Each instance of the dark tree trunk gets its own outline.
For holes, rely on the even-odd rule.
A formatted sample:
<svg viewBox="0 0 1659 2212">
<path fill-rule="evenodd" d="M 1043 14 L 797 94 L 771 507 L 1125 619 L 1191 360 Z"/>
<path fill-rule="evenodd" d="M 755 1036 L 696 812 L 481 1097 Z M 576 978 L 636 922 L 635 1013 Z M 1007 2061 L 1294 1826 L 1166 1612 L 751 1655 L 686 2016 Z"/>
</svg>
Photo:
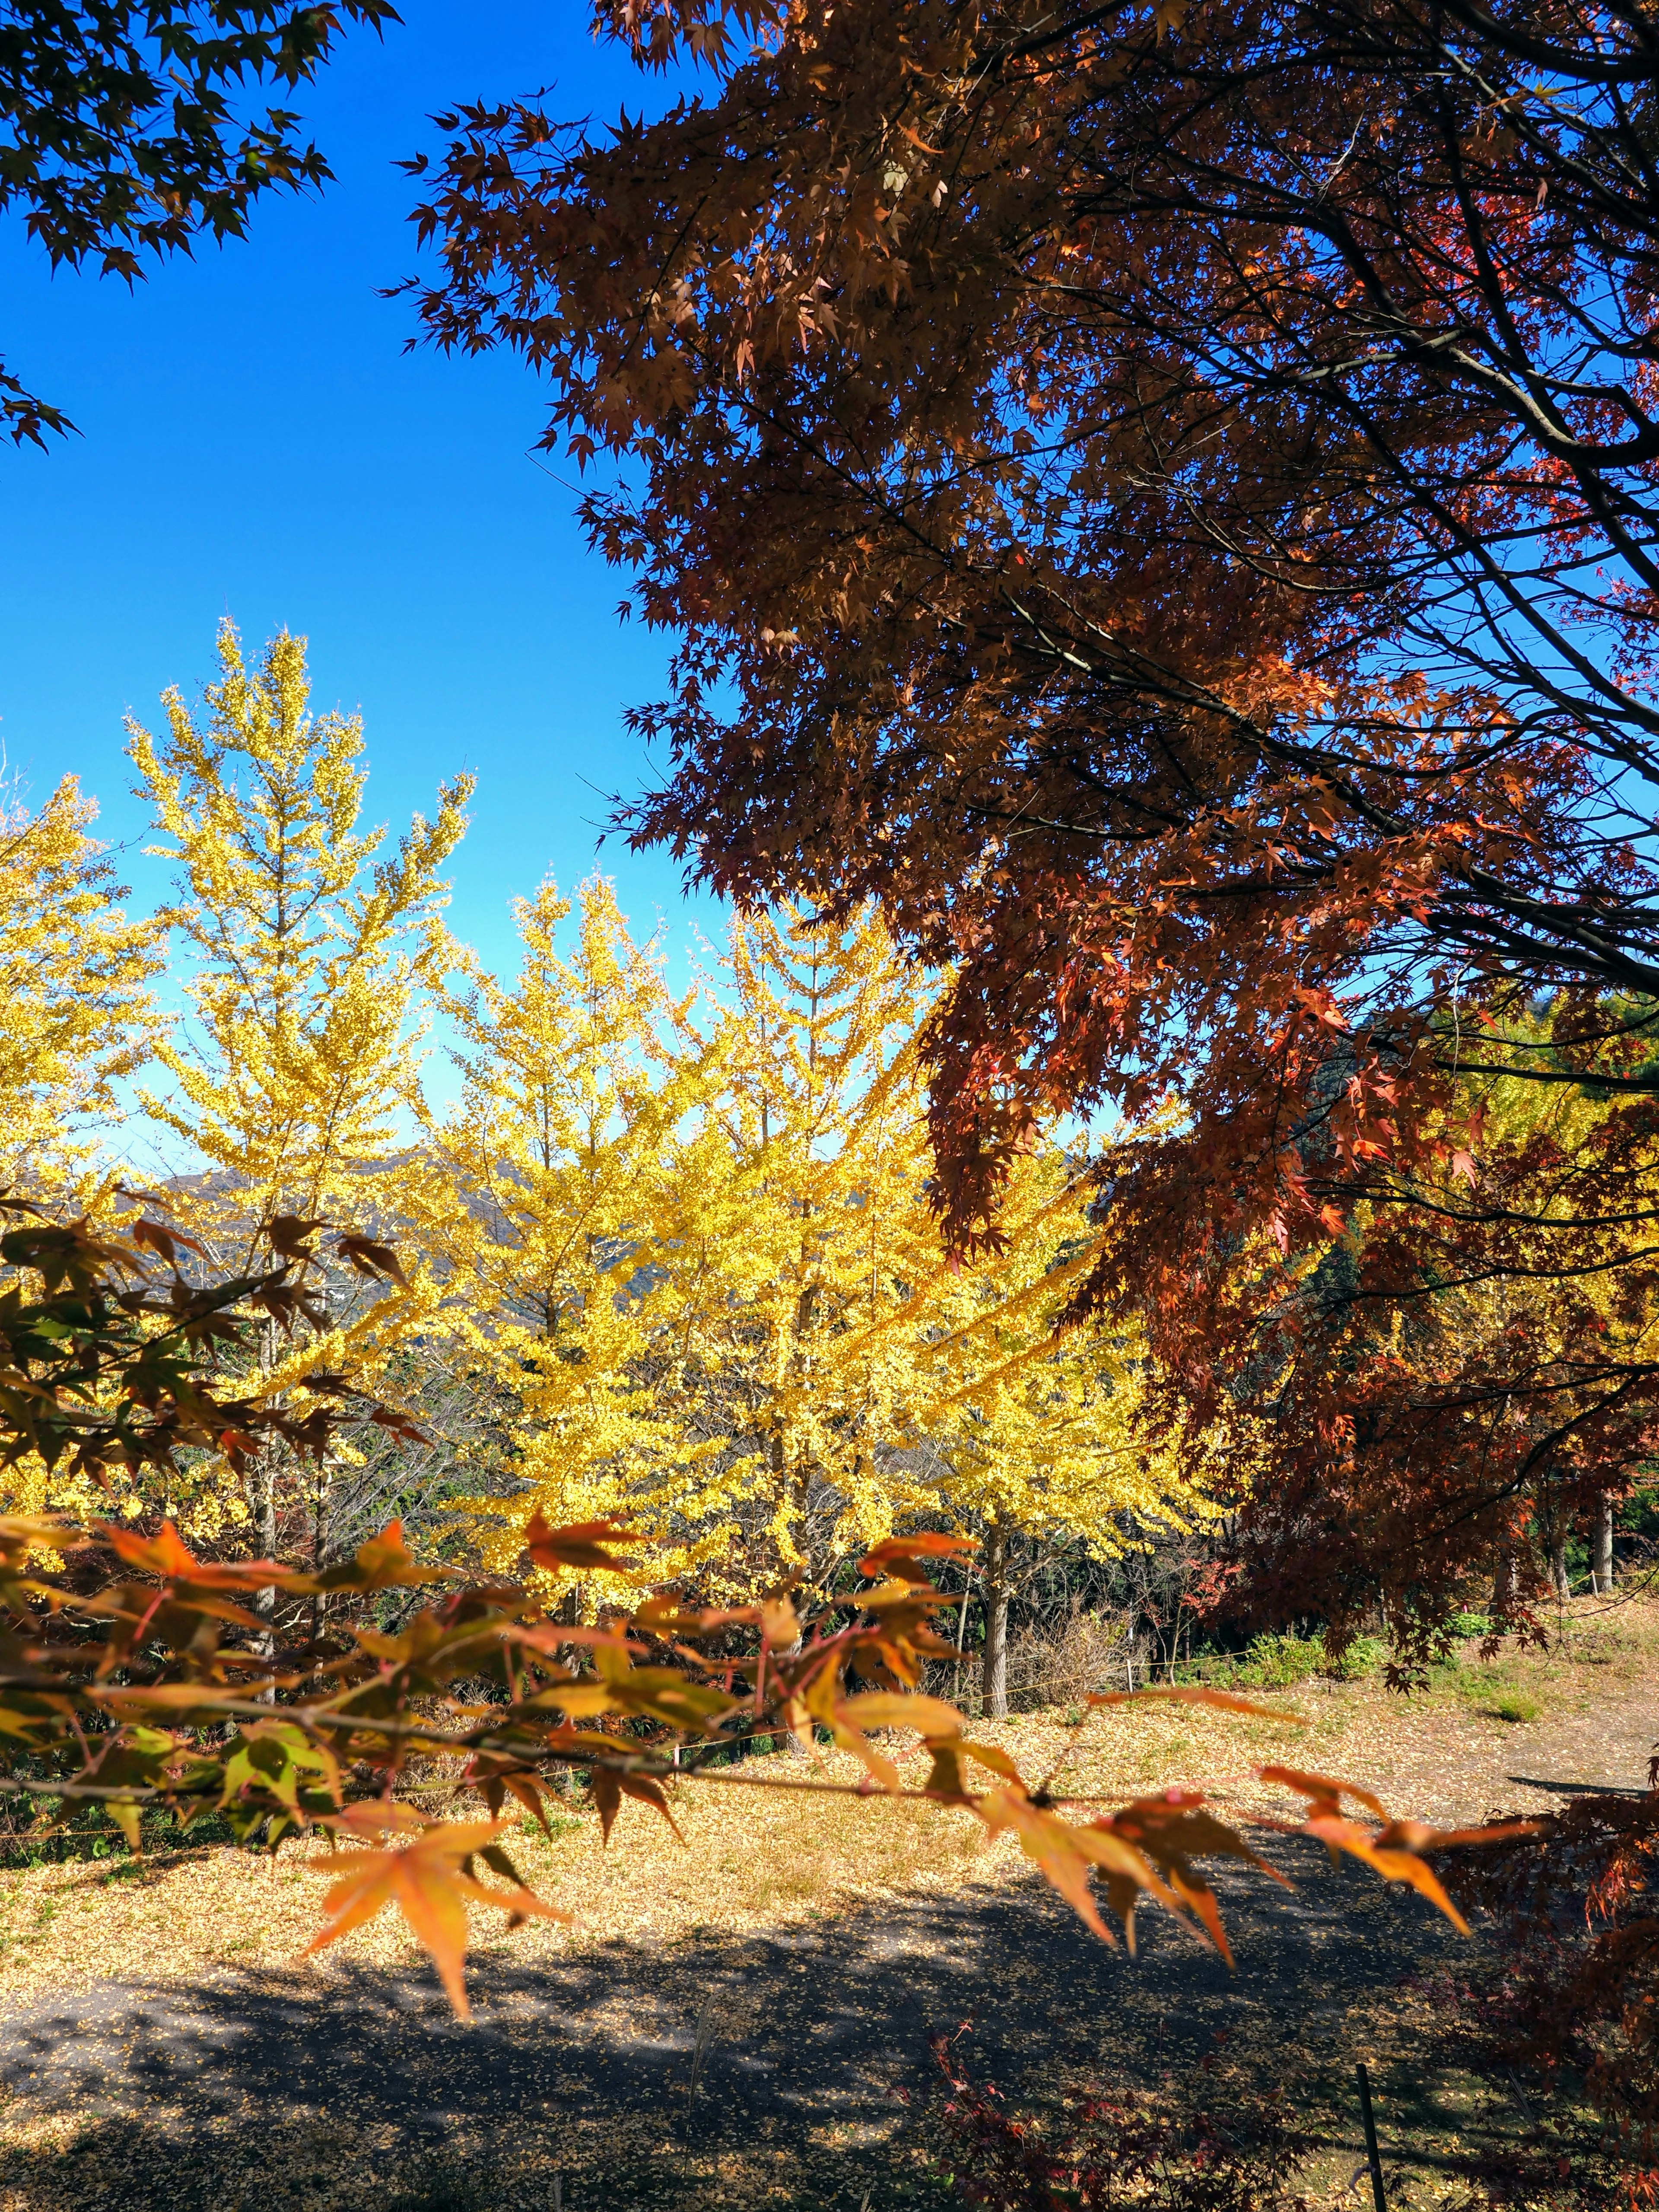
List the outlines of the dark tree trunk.
<svg viewBox="0 0 1659 2212">
<path fill-rule="evenodd" d="M 1495 1566 L 1493 1586 L 1489 1612 L 1494 1621 L 1507 1619 L 1515 1603 L 1517 1580 L 1514 1556 L 1507 1548 L 1499 1554 Z"/>
</svg>

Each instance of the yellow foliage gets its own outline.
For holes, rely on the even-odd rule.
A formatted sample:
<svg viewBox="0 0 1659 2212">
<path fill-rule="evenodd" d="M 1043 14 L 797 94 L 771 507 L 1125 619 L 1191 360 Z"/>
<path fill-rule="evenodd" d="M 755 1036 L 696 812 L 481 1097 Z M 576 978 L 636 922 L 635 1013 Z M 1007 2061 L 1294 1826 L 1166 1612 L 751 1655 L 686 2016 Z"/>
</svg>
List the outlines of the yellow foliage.
<svg viewBox="0 0 1659 2212">
<path fill-rule="evenodd" d="M 576 942 L 568 960 L 556 951 L 556 932 L 570 910 L 550 883 L 514 906 L 524 955 L 517 984 L 506 988 L 460 947 L 449 955 L 463 981 L 442 1000 L 459 1040 L 463 1097 L 444 1118 L 427 1112 L 423 1173 L 405 1194 L 417 1241 L 435 1260 L 445 1282 L 444 1316 L 473 1362 L 494 1376 L 520 1410 L 513 1447 L 538 1503 L 555 1524 L 597 1516 L 654 1480 L 661 1510 L 678 1432 L 658 1411 L 656 1345 L 637 1282 L 650 1257 L 677 1164 L 676 1122 L 693 1103 L 696 1079 L 671 1048 L 677 1020 L 654 959 L 632 945 L 608 884 L 584 885 Z M 505 1559 L 515 1557 L 527 1499 L 502 1540 Z"/>
<path fill-rule="evenodd" d="M 70 1181 L 88 1179 L 96 1130 L 116 1112 L 115 1085 L 141 1064 L 149 1051 L 154 1012 L 146 984 L 159 969 L 160 923 L 125 918 L 112 867 L 89 830 L 98 810 L 66 776 L 38 812 L 16 805 L 0 810 L 0 1186 L 35 1196 L 64 1194 Z"/>
<path fill-rule="evenodd" d="M 1124 1518 L 1183 1522 L 1205 1512 L 1203 1487 L 1137 1440 L 1141 1350 L 1132 1339 L 1058 1328 L 1072 1285 L 1096 1252 L 1085 1157 L 1042 1138 L 1009 1181 L 998 1255 L 964 1267 L 947 1258 L 933 1209 L 921 1036 L 937 988 L 903 961 L 872 913 L 833 927 L 803 912 L 739 915 L 705 988 L 673 999 L 654 948 L 635 944 L 607 883 L 583 884 L 575 916 L 550 882 L 516 906 L 521 969 L 505 984 L 444 933 L 442 869 L 462 833 L 469 781 L 445 787 L 433 822 L 416 817 L 394 853 L 361 823 L 365 780 L 360 718 L 310 712 L 304 641 L 282 634 L 252 665 L 227 624 L 202 717 L 169 691 L 161 738 L 131 724 L 131 753 L 179 872 L 179 902 L 161 918 L 181 951 L 189 1017 L 154 1047 L 167 1083 L 141 1093 L 146 1112 L 203 1166 L 173 1186 L 175 1210 L 222 1268 L 254 1260 L 258 1224 L 279 1215 L 373 1235 L 400 1249 L 410 1283 L 351 1297 L 336 1270 L 332 1320 L 286 1340 L 261 1328 L 255 1387 L 272 1397 L 337 1368 L 379 1388 L 415 1342 L 477 1393 L 521 1487 L 469 1510 L 489 1565 L 515 1568 L 532 1510 L 555 1526 L 617 1516 L 641 1532 L 640 1572 L 734 1598 L 860 1551 L 919 1518 L 1119 1544 Z M 67 785 L 35 824 L 16 823 L 10 878 L 0 878 L 20 985 L 58 1012 L 0 1046 L 19 1140 L 40 1151 L 130 1065 L 157 931 L 116 915 L 78 794 Z M 252 1516 L 261 1547 L 275 1540 L 280 1472 L 266 1452 L 244 1492 L 208 1460 L 161 1503 L 204 1535 Z M 454 1038 L 462 1094 L 441 1114 L 422 1097 L 418 1072 L 428 1012 L 436 1007 Z M 611 1577 L 589 1575 L 585 1603 L 622 1593 Z M 25 1503 L 77 1505 L 40 1479 Z"/>
<path fill-rule="evenodd" d="M 1002 1200 L 1000 1255 L 964 1271 L 936 1304 L 927 1361 L 938 1395 L 921 1419 L 950 1466 L 942 1494 L 964 1520 L 1080 1539 L 1103 1556 L 1126 1547 L 1125 1516 L 1135 1523 L 1188 1527 L 1213 1513 L 1203 1480 L 1183 1471 L 1176 1449 L 1149 1444 L 1139 1432 L 1146 1353 L 1138 1339 L 1091 1325 L 1063 1327 L 1066 1297 L 1097 1256 L 1098 1237 L 1089 1214 L 1095 1190 L 1081 1154 L 1041 1144 L 1014 1165 Z"/>
<path fill-rule="evenodd" d="M 309 713 L 305 640 L 283 632 L 251 667 L 228 622 L 218 635 L 219 680 L 205 690 L 206 719 L 198 720 L 176 689 L 163 695 L 167 731 L 161 739 L 130 720 L 130 750 L 167 842 L 150 848 L 178 862 L 180 902 L 164 916 L 184 957 L 191 1017 L 155 1052 L 172 1085 L 140 1093 L 148 1114 L 205 1164 L 173 1186 L 173 1211 L 220 1266 L 235 1271 L 256 1261 L 258 1225 L 279 1215 L 396 1240 L 406 1182 L 417 1171 L 397 1115 L 416 1086 L 425 1000 L 446 957 L 438 921 L 447 890 L 440 873 L 463 833 L 470 777 L 443 787 L 433 821 L 416 816 L 394 851 L 386 853 L 383 830 L 360 828 L 365 781 L 361 716 Z M 281 1342 L 270 1327 L 260 1334 L 260 1391 L 276 1396 L 315 1370 L 348 1368 L 373 1388 L 387 1358 L 436 1304 L 431 1279 L 414 1267 L 406 1290 L 346 1281 L 342 1268 L 330 1287 L 337 1322 Z M 270 1530 L 270 1469 L 264 1469 L 265 1524 Z"/>
<path fill-rule="evenodd" d="M 217 638 L 222 680 L 207 688 L 208 726 L 201 727 L 176 689 L 163 696 L 169 734 L 160 743 L 131 721 L 130 750 L 169 843 L 150 849 L 179 862 L 185 901 L 166 917 L 193 963 L 186 989 L 196 1017 L 185 1037 L 164 1041 L 156 1055 L 175 1084 L 171 1095 L 145 1094 L 147 1109 L 228 1180 L 222 1200 L 202 1207 L 245 1235 L 265 1214 L 345 1215 L 353 1224 L 384 1201 L 362 1178 L 384 1167 L 395 1149 L 394 1108 L 407 1094 L 418 1041 L 416 994 L 432 981 L 438 956 L 432 927 L 447 894 L 439 872 L 462 836 L 471 778 L 444 787 L 434 822 L 416 817 L 393 856 L 380 857 L 384 832 L 358 830 L 365 781 L 361 716 L 309 715 L 305 640 L 282 633 L 251 672 L 230 623 Z"/>
<path fill-rule="evenodd" d="M 733 1596 L 877 1541 L 920 1514 L 1067 1532 L 1109 1548 L 1122 1512 L 1180 1520 L 1203 1510 L 1199 1492 L 1135 1444 L 1136 1370 L 1126 1349 L 1085 1331 L 1052 1340 L 1068 1285 L 1094 1249 L 1079 1167 L 1046 1145 L 1016 1178 L 1000 1259 L 963 1270 L 947 1261 L 931 1206 L 921 1032 L 933 996 L 870 915 L 840 931 L 799 915 L 738 917 L 703 1008 L 671 1001 L 656 961 L 631 943 L 608 885 L 584 886 L 576 945 L 567 963 L 554 945 L 567 908 L 550 886 L 519 908 L 524 971 L 509 992 L 471 963 L 468 991 L 450 1009 L 465 1039 L 466 1096 L 434 1136 L 422 1234 L 442 1253 L 450 1309 L 519 1412 L 515 1464 L 530 1487 L 495 1523 L 494 1564 L 509 1565 L 532 1506 L 554 1524 L 617 1515 L 644 1532 L 643 1572 Z"/>
</svg>

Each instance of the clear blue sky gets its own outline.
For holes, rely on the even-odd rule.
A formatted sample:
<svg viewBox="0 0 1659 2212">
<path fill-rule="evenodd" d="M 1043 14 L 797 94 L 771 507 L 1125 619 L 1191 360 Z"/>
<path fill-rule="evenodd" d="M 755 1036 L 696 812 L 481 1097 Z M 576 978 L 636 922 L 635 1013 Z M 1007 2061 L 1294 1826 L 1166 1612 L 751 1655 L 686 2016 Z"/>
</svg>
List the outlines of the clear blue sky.
<svg viewBox="0 0 1659 2212">
<path fill-rule="evenodd" d="M 512 959 L 506 900 L 552 868 L 567 888 L 592 867 L 606 791 L 636 789 L 651 769 L 621 724 L 624 705 L 657 691 L 665 647 L 616 616 L 624 580 L 590 555 L 572 518 L 574 498 L 527 454 L 545 418 L 542 388 L 506 358 L 470 362 L 401 350 L 413 325 L 409 302 L 376 296 L 416 265 L 407 214 L 416 188 L 392 163 L 439 140 L 427 117 L 452 100 L 554 89 L 555 110 L 602 120 L 662 103 L 668 90 L 591 40 L 581 0 L 495 0 L 488 7 L 406 0 L 404 25 L 380 41 L 359 32 L 301 106 L 337 179 L 317 200 L 274 199 L 255 211 L 250 239 L 161 267 L 134 293 L 89 276 L 52 275 L 16 221 L 0 225 L 0 350 L 30 387 L 66 408 L 83 433 L 42 454 L 0 447 L 0 744 L 37 800 L 70 769 L 95 793 L 140 901 L 160 893 L 122 751 L 124 709 L 155 724 L 157 693 L 170 681 L 192 690 L 211 673 L 215 625 L 228 612 L 252 646 L 283 623 L 310 637 L 317 703 L 364 710 L 373 817 L 397 826 L 460 766 L 479 775 L 473 828 L 456 869 L 453 925 L 501 964 Z M 642 934 L 662 911 L 684 949 L 693 913 L 706 930 L 717 921 L 707 902 L 683 909 L 677 870 L 663 857 L 633 858 L 613 839 L 602 857 Z"/>
</svg>

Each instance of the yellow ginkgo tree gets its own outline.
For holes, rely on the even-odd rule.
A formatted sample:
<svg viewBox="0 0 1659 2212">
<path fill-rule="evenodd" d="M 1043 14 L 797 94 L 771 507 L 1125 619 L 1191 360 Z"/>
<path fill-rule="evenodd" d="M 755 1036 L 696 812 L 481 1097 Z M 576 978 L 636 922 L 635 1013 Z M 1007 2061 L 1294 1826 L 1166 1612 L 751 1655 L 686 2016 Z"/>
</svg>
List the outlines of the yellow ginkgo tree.
<svg viewBox="0 0 1659 2212">
<path fill-rule="evenodd" d="M 1066 1530 L 1109 1546 L 1121 1516 L 1146 1509 L 1179 1518 L 1190 1502 L 1171 1470 L 1137 1452 L 1131 1434 L 1137 1395 L 1133 1364 L 1104 1338 L 1053 1335 L 1071 1279 L 1093 1250 L 1082 1174 L 1053 1146 L 1034 1154 L 1015 1179 L 1000 1255 L 961 1268 L 945 1253 L 931 1204 L 921 1038 L 933 988 L 902 961 L 872 915 L 833 928 L 806 915 L 738 915 L 700 1005 L 670 999 L 657 960 L 630 940 L 608 886 L 585 885 L 573 951 L 556 950 L 567 908 L 550 887 L 519 909 L 524 968 L 510 988 L 457 955 L 471 981 L 449 1010 L 465 1039 L 463 1102 L 432 1128 L 422 1233 L 442 1256 L 448 1303 L 516 1412 L 514 1463 L 527 1488 L 507 1512 L 483 1508 L 505 1565 L 532 1509 L 551 1522 L 624 1516 L 645 1540 L 649 1572 L 717 1595 L 744 1596 L 792 1573 L 823 1571 L 918 1518 L 944 1516 L 992 1532 Z"/>
<path fill-rule="evenodd" d="M 699 1104 L 699 1051 L 684 1049 L 684 1007 L 672 1003 L 654 952 L 633 942 L 610 884 L 597 877 L 581 886 L 574 945 L 564 953 L 556 939 L 572 908 L 550 881 L 514 908 L 522 951 L 519 976 L 503 983 L 459 945 L 448 955 L 456 979 L 441 997 L 463 1084 L 459 1099 L 445 1113 L 424 1109 L 422 1173 L 406 1194 L 416 1234 L 443 1278 L 445 1321 L 511 1412 L 508 1461 L 528 1492 L 504 1519 L 494 1501 L 478 1500 L 477 1529 L 487 1555 L 511 1565 L 529 1505 L 558 1525 L 628 1510 L 659 1534 L 658 1552 L 678 1569 L 696 1555 L 663 1539 L 699 1518 L 681 1496 L 684 1457 L 678 1395 L 666 1386 L 659 1255 L 679 1170 L 680 1126 Z"/>
<path fill-rule="evenodd" d="M 87 1203 L 94 1194 L 97 1135 L 118 1113 L 118 1084 L 143 1063 L 155 1036 L 149 983 L 160 968 L 160 923 L 126 916 L 110 861 L 91 830 L 98 810 L 73 777 L 65 777 L 42 805 L 0 805 L 0 1187 L 36 1200 Z"/>
<path fill-rule="evenodd" d="M 174 1212 L 221 1265 L 248 1265 L 261 1222 L 283 1221 L 299 1246 L 325 1226 L 345 1234 L 316 1328 L 283 1343 L 268 1328 L 260 1339 L 267 1391 L 282 1394 L 319 1370 L 345 1368 L 369 1382 L 431 1309 L 436 1293 L 418 1270 L 396 1296 L 386 1295 L 381 1241 L 396 1235 L 414 1156 L 398 1112 L 415 1085 L 425 999 L 447 955 L 437 922 L 447 890 L 441 872 L 463 833 L 471 778 L 445 785 L 431 822 L 417 815 L 395 848 L 361 821 L 366 779 L 361 716 L 311 711 L 305 640 L 281 632 L 252 665 L 228 623 L 216 641 L 220 671 L 198 718 L 177 689 L 163 696 L 167 732 L 159 738 L 130 721 L 130 750 L 165 842 L 152 848 L 177 862 L 179 901 L 166 915 L 190 1012 L 155 1054 L 170 1083 L 142 1094 L 152 1123 L 184 1147 L 190 1167 L 171 1187 Z M 260 1547 L 275 1550 L 278 1482 L 267 1453 L 251 1504 Z"/>
<path fill-rule="evenodd" d="M 1010 1543 L 1016 1535 L 1083 1543 L 1101 1558 L 1120 1553 L 1158 1528 L 1187 1529 L 1214 1515 L 1207 1486 L 1170 1446 L 1150 1444 L 1139 1431 L 1146 1351 L 1136 1330 L 1066 1323 L 1069 1294 L 1097 1258 L 1099 1238 L 1090 1213 L 1097 1190 L 1085 1150 L 1041 1140 L 1012 1163 L 1000 1210 L 1000 1250 L 956 1275 L 933 1304 L 925 1356 L 933 1389 L 920 1417 L 935 1457 L 939 1499 L 957 1525 L 981 1537 L 978 1562 L 985 1611 L 981 1696 L 988 1713 L 1006 1713 Z"/>
</svg>

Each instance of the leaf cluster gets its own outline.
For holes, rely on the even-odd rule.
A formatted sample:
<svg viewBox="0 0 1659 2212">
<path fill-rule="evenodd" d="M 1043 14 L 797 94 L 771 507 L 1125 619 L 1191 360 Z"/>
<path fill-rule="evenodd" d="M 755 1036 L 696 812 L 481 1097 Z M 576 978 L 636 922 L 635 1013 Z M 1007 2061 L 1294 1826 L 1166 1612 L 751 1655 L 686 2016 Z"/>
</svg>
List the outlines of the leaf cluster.
<svg viewBox="0 0 1659 2212">
<path fill-rule="evenodd" d="M 381 27 L 399 19 L 388 0 L 331 0 L 331 5 L 293 5 L 287 0 L 53 0 L 0 9 L 0 210 L 22 206 L 27 228 L 55 266 L 88 262 L 131 283 L 146 274 L 146 260 L 190 249 L 204 233 L 216 240 L 243 236 L 252 201 L 270 189 L 303 189 L 324 183 L 331 174 L 320 151 L 299 136 L 299 115 L 279 106 L 240 114 L 235 96 L 249 82 L 295 88 L 311 82 L 333 51 L 344 21 Z M 0 366 L 0 424 L 18 444 L 72 428 L 66 416 Z"/>
</svg>

